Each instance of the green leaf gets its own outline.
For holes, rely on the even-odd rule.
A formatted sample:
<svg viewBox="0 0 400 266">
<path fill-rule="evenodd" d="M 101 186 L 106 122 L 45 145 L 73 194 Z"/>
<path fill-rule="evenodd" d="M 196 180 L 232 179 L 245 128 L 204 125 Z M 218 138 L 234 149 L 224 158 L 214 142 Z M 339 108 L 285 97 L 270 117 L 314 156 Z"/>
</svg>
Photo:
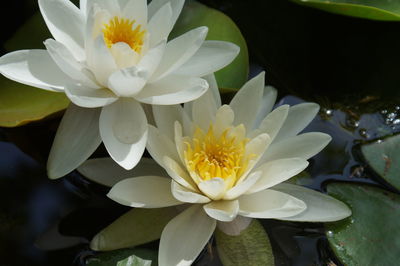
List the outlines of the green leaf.
<svg viewBox="0 0 400 266">
<path fill-rule="evenodd" d="M 117 265 L 118 266 L 151 266 L 152 262 L 151 260 L 144 260 L 141 258 L 134 255 L 132 255 L 127 258 L 123 260 L 118 262 Z"/>
<path fill-rule="evenodd" d="M 224 266 L 234 266 L 245 265 L 252 266 L 265 265 L 267 266 L 274 265 L 274 258 L 268 236 L 259 221 L 255 219 L 253 219 L 249 226 L 245 229 L 237 236 L 227 235 L 218 228 L 215 233 L 218 253 Z"/>
<path fill-rule="evenodd" d="M 175 37 L 197 27 L 203 26 L 207 26 L 209 29 L 207 40 L 218 40 L 232 42 L 239 46 L 241 50 L 236 59 L 229 65 L 216 73 L 216 78 L 220 88 L 233 89 L 237 90 L 248 80 L 249 64 L 248 52 L 246 42 L 239 29 L 233 21 L 227 16 L 221 12 L 194 1 L 189 1 L 185 6 L 178 20 L 170 37 L 171 38 Z"/>
<path fill-rule="evenodd" d="M 335 197 L 344 202 L 352 209 L 352 216 L 344 220 L 338 222 L 326 224 L 328 240 L 335 253 L 342 263 L 349 266 L 356 265 L 397 265 L 400 252 L 400 196 L 375 187 L 363 185 L 335 183 L 328 186 L 328 192 L 331 196 Z"/>
<path fill-rule="evenodd" d="M 91 242 L 91 248 L 94 250 L 104 251 L 136 246 L 156 240 L 160 238 L 162 231 L 167 223 L 179 212 L 173 207 L 167 207 L 169 208 L 145 209 L 136 208 L 129 211 L 120 217 L 111 224 L 96 235 Z"/>
<path fill-rule="evenodd" d="M 86 263 L 87 266 L 129 266 L 127 265 L 134 266 L 143 266 L 152 265 L 154 266 L 158 264 L 157 252 L 152 250 L 142 249 L 121 249 L 123 250 L 118 250 L 106 252 L 98 254 L 93 257 L 89 258 Z M 151 261 L 151 264 L 123 264 L 124 261 L 131 257 L 135 257 L 139 259 L 141 258 L 147 261 Z"/>
<path fill-rule="evenodd" d="M 395 187 L 400 190 L 400 175 L 399 177 L 400 169 L 400 134 L 399 134 L 371 144 L 366 144 L 361 147 L 362 153 L 365 159 L 368 163 L 370 167 L 386 181 Z"/>
<path fill-rule="evenodd" d="M 0 77 L 0 126 L 5 127 L 13 127 L 22 125 L 32 121 L 39 120 L 65 109 L 69 104 L 68 98 L 62 93 L 51 92 L 28 86 Z M 12 38 L 5 43 L 5 48 L 9 51 L 24 49 L 44 48 L 43 41 L 51 36 L 39 12 L 38 13 L 33 16 L 16 32 Z"/>
<path fill-rule="evenodd" d="M 355 17 L 364 18 L 373 20 L 394 21 L 400 21 L 400 1 L 396 0 L 332 0 L 328 1 L 324 0 L 291 0 L 299 4 L 323 10 L 329 12 L 344 15 Z"/>
</svg>

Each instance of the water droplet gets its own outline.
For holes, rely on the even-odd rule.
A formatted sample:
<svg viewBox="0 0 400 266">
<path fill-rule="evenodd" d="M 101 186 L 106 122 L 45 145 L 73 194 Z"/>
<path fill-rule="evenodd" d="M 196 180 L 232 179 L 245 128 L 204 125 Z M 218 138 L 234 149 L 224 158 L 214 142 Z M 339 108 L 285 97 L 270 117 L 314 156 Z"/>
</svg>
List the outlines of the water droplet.
<svg viewBox="0 0 400 266">
<path fill-rule="evenodd" d="M 385 110 L 381 110 L 381 114 L 385 115 L 383 114 L 387 114 L 388 111 L 384 109 Z"/>
<path fill-rule="evenodd" d="M 369 136 L 366 129 L 365 128 L 361 128 L 360 130 L 359 128 L 359 133 L 361 137 L 368 138 Z"/>
<path fill-rule="evenodd" d="M 333 237 L 333 235 L 334 235 L 332 231 L 328 230 L 330 231 L 327 231 L 327 236 L 329 237 Z"/>
</svg>

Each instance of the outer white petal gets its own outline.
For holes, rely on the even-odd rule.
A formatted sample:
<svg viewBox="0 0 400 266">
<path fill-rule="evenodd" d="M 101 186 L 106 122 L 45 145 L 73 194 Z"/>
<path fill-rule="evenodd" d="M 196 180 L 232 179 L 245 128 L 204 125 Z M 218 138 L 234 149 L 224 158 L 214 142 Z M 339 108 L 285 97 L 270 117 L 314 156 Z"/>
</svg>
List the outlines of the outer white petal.
<svg viewBox="0 0 400 266">
<path fill-rule="evenodd" d="M 92 88 L 99 88 L 98 84 L 94 81 L 94 77 L 91 72 L 84 68 L 84 66 L 74 58 L 72 54 L 65 45 L 52 39 L 47 39 L 44 43 L 50 55 L 54 61 L 62 71 L 74 80 L 84 84 L 86 86 Z"/>
<path fill-rule="evenodd" d="M 164 55 L 160 64 L 153 76 L 151 78 L 152 82 L 159 80 L 165 77 L 176 70 L 191 58 L 197 51 L 200 47 L 204 41 L 208 31 L 208 27 L 200 27 L 192 30 L 168 42 L 165 51 Z"/>
<path fill-rule="evenodd" d="M 167 40 L 169 34 L 172 28 L 172 11 L 171 4 L 168 2 L 153 15 L 148 24 L 148 31 L 150 34 L 150 42 L 148 46 L 153 47 L 159 43 L 160 41 Z"/>
<path fill-rule="evenodd" d="M 191 265 L 209 240 L 215 229 L 216 225 L 216 221 L 208 216 L 202 209 L 201 205 L 194 205 L 183 212 L 170 221 L 164 229 L 161 236 L 158 261 L 160 266 L 168 266 L 177 265 L 182 266 Z"/>
<path fill-rule="evenodd" d="M 208 197 L 213 200 L 218 200 L 222 199 L 225 193 L 225 189 L 226 187 L 224 179 L 217 177 L 216 177 L 209 180 L 198 183 L 198 187 L 201 191 L 204 194 Z"/>
<path fill-rule="evenodd" d="M 240 196 L 245 193 L 260 179 L 262 172 L 260 171 L 255 171 L 247 176 L 243 181 L 237 184 L 232 188 L 226 192 L 223 199 L 226 200 L 230 200 L 238 198 Z"/>
<path fill-rule="evenodd" d="M 306 204 L 302 201 L 288 194 L 268 189 L 263 191 L 248 195 L 242 195 L 239 199 L 239 214 L 246 217 L 257 218 L 281 218 L 293 216 L 298 214 L 302 212 L 306 209 Z"/>
<path fill-rule="evenodd" d="M 145 114 L 140 104 L 133 99 L 125 98 L 121 98 L 116 102 L 107 106 L 103 107 L 100 117 L 100 134 L 106 148 L 112 158 L 119 164 L 126 169 L 132 169 L 139 161 L 143 154 L 147 140 L 147 122 Z"/>
<path fill-rule="evenodd" d="M 120 204 L 133 207 L 146 208 L 158 208 L 179 205 L 183 203 L 174 198 L 171 192 L 171 179 L 163 177 L 153 176 L 140 176 L 142 177 L 137 177 L 125 179 L 113 186 L 107 196 Z"/>
<path fill-rule="evenodd" d="M 154 118 L 158 129 L 169 138 L 172 140 L 174 139 L 174 134 L 175 130 L 174 127 L 175 121 L 178 121 L 181 125 L 183 122 L 183 118 L 184 114 L 183 109 L 180 105 L 170 105 L 166 106 L 158 105 L 154 105 L 153 107 L 152 105 Z"/>
<path fill-rule="evenodd" d="M 73 3 L 67 0 L 39 0 L 39 8 L 48 28 L 56 40 L 62 43 L 70 50 L 77 60 L 85 60 L 84 45 L 84 34 L 85 16 Z"/>
<path fill-rule="evenodd" d="M 210 199 L 198 193 L 188 189 L 174 181 L 172 181 L 171 186 L 171 190 L 174 197 L 178 200 L 182 202 L 193 203 L 206 203 L 210 202 Z"/>
<path fill-rule="evenodd" d="M 214 121 L 216 116 L 217 110 L 217 105 L 214 99 L 213 93 L 209 88 L 209 90 L 196 100 L 192 102 L 192 113 L 193 123 L 197 126 L 204 130 L 202 131 L 207 131 L 210 126 Z"/>
<path fill-rule="evenodd" d="M 132 67 L 121 69 L 111 74 L 108 80 L 108 86 L 117 96 L 122 97 L 132 97 L 138 94 L 142 90 L 146 83 L 145 73 L 141 71 L 135 66 Z"/>
<path fill-rule="evenodd" d="M 128 0 L 128 1 L 125 6 L 120 6 L 120 7 L 122 11 L 122 16 L 131 20 L 135 20 L 136 21 L 135 25 L 140 24 L 138 25 L 142 25 L 142 28 L 146 27 L 148 19 L 147 16 L 148 16 L 147 5 L 147 0 Z"/>
<path fill-rule="evenodd" d="M 156 47 L 152 48 L 146 52 L 146 53 L 141 59 L 137 66 L 137 68 L 145 73 L 146 79 L 151 76 L 152 76 L 154 72 L 157 68 L 161 60 L 165 50 L 166 45 L 166 41 L 161 41 Z"/>
<path fill-rule="evenodd" d="M 257 128 L 261 122 L 271 111 L 272 110 L 277 97 L 277 90 L 274 88 L 270 86 L 265 86 L 261 105 L 256 116 L 255 122 L 254 123 L 254 127 Z"/>
<path fill-rule="evenodd" d="M 286 138 L 291 137 L 296 135 L 304 129 L 314 118 L 317 114 L 319 110 L 319 105 L 315 103 L 303 103 L 290 107 L 288 115 L 285 122 L 274 141 L 277 143 L 285 139 Z"/>
<path fill-rule="evenodd" d="M 180 76 L 174 75 L 170 75 L 165 78 L 154 83 L 147 84 L 141 92 L 137 95 L 135 97 L 138 101 L 149 104 L 154 104 L 167 105 L 178 104 L 194 100 L 198 98 L 205 93 L 208 88 L 208 83 L 204 79 L 192 77 Z"/>
<path fill-rule="evenodd" d="M 109 90 L 104 88 L 102 89 L 96 89 L 96 90 L 78 85 L 72 83 L 68 83 L 65 88 L 65 92 L 69 99 L 75 104 L 82 107 L 89 108 L 102 107 L 110 104 L 118 100 L 115 94 L 114 94 Z"/>
<path fill-rule="evenodd" d="M 289 158 L 285 159 L 281 159 L 268 162 L 259 167 L 254 171 L 260 171 L 262 174 L 258 180 L 245 194 L 250 194 L 269 188 L 287 180 L 292 177 L 298 174 L 302 171 L 308 166 L 308 162 L 304 159 L 300 158 Z"/>
<path fill-rule="evenodd" d="M 86 16 L 86 10 L 87 4 L 87 0 L 80 0 L 79 3 L 79 8 L 84 15 Z"/>
<path fill-rule="evenodd" d="M 224 200 L 222 201 L 213 201 L 203 206 L 204 209 L 207 214 L 211 217 L 219 221 L 225 222 L 229 222 L 234 220 L 236 217 L 239 211 L 239 204 L 238 200 L 228 201 Z"/>
<path fill-rule="evenodd" d="M 85 109 L 71 104 L 65 113 L 57 131 L 49 156 L 47 167 L 48 176 L 53 179 L 61 177 L 72 171 L 89 158 L 89 157 L 97 148 L 101 142 L 99 131 L 99 123 L 100 109 Z"/>
<path fill-rule="evenodd" d="M 264 154 L 260 162 L 261 163 L 278 159 L 299 157 L 307 160 L 313 156 L 321 151 L 331 141 L 331 137 L 327 134 L 318 132 L 312 132 L 308 133 L 305 133 L 294 137 L 288 138 L 278 143 L 273 143 Z"/>
<path fill-rule="evenodd" d="M 118 165 L 113 159 L 108 157 L 102 158 L 90 159 L 86 161 L 77 169 L 82 175 L 91 180 L 101 184 L 107 186 L 111 187 L 120 181 L 124 179 L 129 178 L 140 176 L 146 176 L 150 175 L 157 176 L 166 176 L 167 174 L 162 167 L 158 165 L 155 161 L 149 158 L 142 157 L 140 161 L 136 167 L 131 170 L 126 170 Z"/>
<path fill-rule="evenodd" d="M 271 188 L 274 190 L 280 191 L 291 195 L 305 202 L 307 206 L 306 210 L 297 215 L 283 218 L 283 220 L 297 221 L 306 222 L 328 222 L 340 220 L 347 217 L 351 215 L 351 211 L 347 205 L 342 202 L 322 193 L 309 189 L 300 186 L 289 184 L 283 183 Z"/>
<path fill-rule="evenodd" d="M 164 157 L 167 156 L 171 158 L 176 161 L 180 161 L 179 156 L 177 152 L 176 147 L 172 140 L 169 138 L 159 130 L 149 124 L 148 129 L 148 136 L 147 149 L 152 157 L 156 162 L 162 166 L 164 165 Z"/>
<path fill-rule="evenodd" d="M 175 74 L 192 76 L 201 77 L 211 74 L 223 68 L 232 62 L 240 52 L 240 48 L 236 45 L 232 43 L 228 42 L 220 41 L 204 41 L 204 42 L 198 51 L 184 64 L 178 69 L 174 72 Z"/>
<path fill-rule="evenodd" d="M 169 2 L 171 4 L 172 12 L 171 24 L 171 28 L 173 27 L 180 14 L 184 4 L 185 0 L 152 0 L 148 6 L 148 14 L 151 19 L 157 11 L 167 3 Z"/>
<path fill-rule="evenodd" d="M 21 50 L 6 54 L 0 58 L 0 73 L 12 80 L 28 85 L 51 91 L 63 91 L 65 83 L 73 81 L 72 79 L 62 72 L 50 56 L 46 50 Z"/>
<path fill-rule="evenodd" d="M 208 83 L 210 92 L 212 92 L 214 99 L 215 102 L 217 106 L 217 108 L 220 108 L 221 106 L 221 99 L 218 85 L 214 74 L 211 74 L 203 77 Z"/>
<path fill-rule="evenodd" d="M 270 136 L 272 141 L 273 141 L 276 136 L 280 130 L 285 121 L 289 111 L 289 105 L 284 105 L 277 108 L 267 115 L 263 120 L 259 126 L 260 127 L 252 132 L 254 134 L 266 133 Z M 251 133 L 250 136 L 251 138 Z"/>
<path fill-rule="evenodd" d="M 192 179 L 189 175 L 186 170 L 182 169 L 181 165 L 180 165 L 175 161 L 168 157 L 164 157 L 164 167 L 170 177 L 175 181 L 184 187 L 192 191 L 197 192 L 196 184 L 194 183 Z"/>
<path fill-rule="evenodd" d="M 230 103 L 230 106 L 234 112 L 235 116 L 234 125 L 243 124 L 247 129 L 251 129 L 254 123 L 256 117 L 255 115 L 259 109 L 263 93 L 265 78 L 265 73 L 261 72 L 260 74 L 247 82 L 236 94 Z"/>
</svg>

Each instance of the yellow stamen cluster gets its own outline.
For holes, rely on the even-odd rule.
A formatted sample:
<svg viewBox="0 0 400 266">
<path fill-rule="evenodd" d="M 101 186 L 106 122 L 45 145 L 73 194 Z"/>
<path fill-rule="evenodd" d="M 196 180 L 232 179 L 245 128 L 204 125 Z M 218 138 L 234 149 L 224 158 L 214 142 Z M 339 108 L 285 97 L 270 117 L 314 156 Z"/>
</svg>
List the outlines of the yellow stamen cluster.
<svg viewBox="0 0 400 266">
<path fill-rule="evenodd" d="M 122 18 L 116 16 L 110 20 L 108 24 L 105 24 L 102 30 L 104 34 L 104 39 L 106 44 L 110 49 L 113 44 L 120 42 L 123 42 L 129 45 L 132 49 L 138 53 L 140 53 L 144 42 L 144 36 L 146 32 L 145 30 L 141 30 L 141 25 L 133 27 L 135 20 L 131 20 Z"/>
<path fill-rule="evenodd" d="M 184 154 L 186 163 L 189 171 L 194 172 L 202 179 L 200 180 L 193 180 L 197 183 L 202 180 L 206 181 L 217 177 L 222 178 L 228 182 L 230 187 L 233 186 L 247 168 L 251 155 L 246 155 L 245 147 L 248 139 L 237 140 L 235 136 L 230 136 L 230 129 L 225 130 L 220 136 L 216 136 L 211 125 L 207 133 L 203 132 L 201 129 L 197 128 L 192 139 L 191 143 L 185 141 L 186 147 Z"/>
</svg>

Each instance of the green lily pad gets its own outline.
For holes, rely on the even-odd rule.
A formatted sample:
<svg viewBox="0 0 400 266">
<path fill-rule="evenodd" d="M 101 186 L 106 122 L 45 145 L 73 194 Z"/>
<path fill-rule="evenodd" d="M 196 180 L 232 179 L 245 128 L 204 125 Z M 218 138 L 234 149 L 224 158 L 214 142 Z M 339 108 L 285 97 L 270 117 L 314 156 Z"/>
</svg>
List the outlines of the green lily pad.
<svg viewBox="0 0 400 266">
<path fill-rule="evenodd" d="M 95 256 L 88 259 L 86 263 L 87 266 L 144 266 L 151 265 L 155 266 L 158 265 L 157 252 L 152 250 L 142 249 L 123 249 L 119 250 L 101 253 Z M 152 264 L 122 264 L 127 258 L 133 256 L 138 257 L 142 260 L 150 260 Z"/>
<path fill-rule="evenodd" d="M 97 234 L 91 241 L 91 247 L 93 250 L 104 251 L 117 249 L 131 247 L 147 243 L 159 239 L 163 230 L 166 225 L 178 212 L 174 207 L 167 207 L 169 208 L 147 209 L 132 209 Z"/>
<path fill-rule="evenodd" d="M 242 231 L 238 236 L 232 236 L 227 234 L 218 229 L 215 232 L 218 253 L 224 266 L 235 266 L 242 265 L 255 266 L 264 265 L 269 266 L 274 265 L 274 258 L 268 236 L 259 221 L 255 219 L 253 219 L 248 227 Z"/>
<path fill-rule="evenodd" d="M 361 147 L 361 151 L 365 159 L 368 163 L 370 167 L 386 181 L 395 187 L 400 190 L 400 134 L 385 139 L 382 141 L 375 142 L 370 144 L 366 144 Z"/>
<path fill-rule="evenodd" d="M 22 125 L 34 121 L 40 120 L 48 116 L 63 110 L 69 105 L 69 101 L 64 93 L 51 92 L 28 86 L 0 77 L 0 126 L 5 127 L 13 127 Z M 5 47 L 8 51 L 12 51 L 22 49 L 27 49 L 44 48 L 43 41 L 51 36 L 39 12 L 38 13 L 33 16 L 16 32 L 12 38 L 5 43 Z"/>
<path fill-rule="evenodd" d="M 187 2 L 178 20 L 170 37 L 173 38 L 197 27 L 203 26 L 207 26 L 209 29 L 207 40 L 217 40 L 226 41 L 234 43 L 240 47 L 240 52 L 236 59 L 229 65 L 223 69 L 215 73 L 218 84 L 220 88 L 234 89 L 238 90 L 248 80 L 249 64 L 249 60 L 247 46 L 246 42 L 239 29 L 233 21 L 228 16 L 217 10 L 194 1 Z"/>
<path fill-rule="evenodd" d="M 303 5 L 319 9 L 329 12 L 344 15 L 355 17 L 364 18 L 373 20 L 394 21 L 400 21 L 400 1 L 394 0 L 350 0 L 332 0 L 328 1 L 324 0 L 291 0 L 297 3 Z"/>
<path fill-rule="evenodd" d="M 352 216 L 344 220 L 338 222 L 326 224 L 328 240 L 335 253 L 342 263 L 349 266 L 356 265 L 397 265 L 400 252 L 400 196 L 372 186 L 351 184 L 336 183 L 328 185 L 328 193 L 332 196 L 348 204 L 352 211 Z"/>
</svg>

